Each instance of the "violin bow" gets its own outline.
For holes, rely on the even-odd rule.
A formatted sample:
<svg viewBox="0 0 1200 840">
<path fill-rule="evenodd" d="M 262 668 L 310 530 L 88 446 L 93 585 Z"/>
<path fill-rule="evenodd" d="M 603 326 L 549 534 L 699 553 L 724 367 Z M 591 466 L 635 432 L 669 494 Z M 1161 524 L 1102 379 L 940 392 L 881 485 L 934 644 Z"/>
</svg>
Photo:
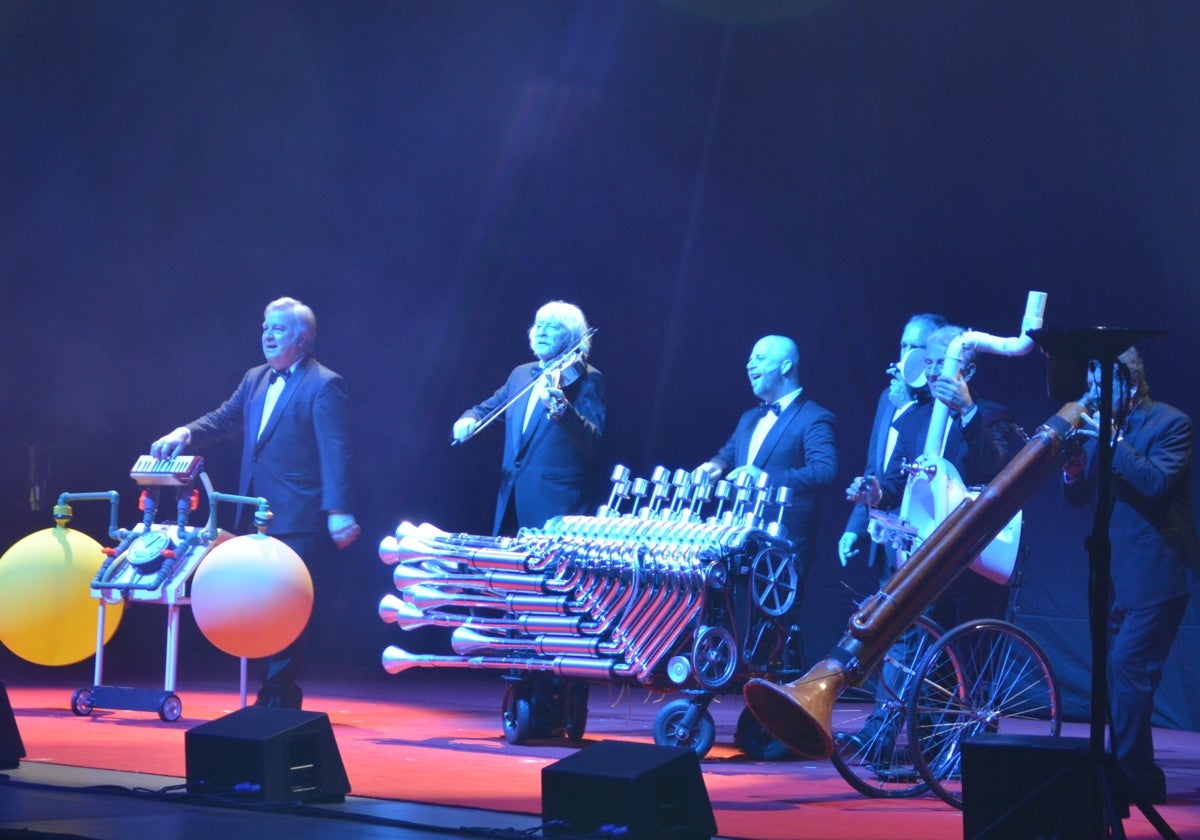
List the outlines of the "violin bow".
<svg viewBox="0 0 1200 840">
<path fill-rule="evenodd" d="M 451 446 L 459 445 L 468 441 L 490 424 L 531 389 L 541 376 L 557 376 L 567 367 L 582 359 L 581 349 L 590 337 L 595 334 L 597 328 L 591 327 L 579 338 L 553 359 L 546 363 L 539 376 L 530 378 L 529 382 L 481 419 L 471 431 L 460 440 L 451 438 Z"/>
</svg>

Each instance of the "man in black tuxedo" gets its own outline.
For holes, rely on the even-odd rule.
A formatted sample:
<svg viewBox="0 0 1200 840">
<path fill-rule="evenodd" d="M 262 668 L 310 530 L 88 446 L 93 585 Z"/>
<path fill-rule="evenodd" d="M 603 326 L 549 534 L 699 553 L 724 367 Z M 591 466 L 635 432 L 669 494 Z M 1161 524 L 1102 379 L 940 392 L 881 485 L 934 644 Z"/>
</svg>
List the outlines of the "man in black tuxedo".
<svg viewBox="0 0 1200 840">
<path fill-rule="evenodd" d="M 606 418 L 604 374 L 585 362 L 592 345 L 586 317 L 576 305 L 552 300 L 539 308 L 529 332 L 530 346 L 537 360 L 514 367 L 506 381 L 492 396 L 463 413 L 452 426 L 452 439 L 459 444 L 473 435 L 481 421 L 511 401 L 501 416 L 506 427 L 493 534 L 511 536 L 521 528 L 539 528 L 556 515 L 595 515 L 601 499 L 603 440 Z M 557 734 L 561 730 L 574 741 L 581 737 L 587 711 L 588 683 L 545 674 L 533 674 L 523 678 L 531 705 L 532 732 L 537 735 Z M 547 365 L 578 344 L 579 357 L 559 371 Z M 534 384 L 524 395 L 516 396 L 534 380 Z"/>
<path fill-rule="evenodd" d="M 552 516 L 596 513 L 601 493 L 603 441 L 606 417 L 605 380 L 601 372 L 585 362 L 591 346 L 587 322 L 580 308 L 562 301 L 552 301 L 540 307 L 529 330 L 529 342 L 537 361 L 516 366 L 503 385 L 492 396 L 463 413 L 453 425 L 452 438 L 460 443 L 472 435 L 481 421 L 537 378 L 536 384 L 504 410 L 505 440 L 493 535 L 514 535 L 519 527 L 542 527 Z M 555 376 L 543 376 L 543 367 L 576 343 L 580 343 L 581 359 Z"/>
<path fill-rule="evenodd" d="M 954 467 L 966 487 L 985 485 L 995 477 L 1017 451 L 1021 436 L 1010 409 L 978 395 L 971 384 L 975 373 L 974 349 L 966 346 L 957 374 L 950 378 L 940 375 L 949 346 L 965 331 L 960 326 L 945 326 L 928 336 L 925 354 L 925 373 L 932 397 L 947 406 L 948 416 L 940 446 L 941 456 Z M 853 502 L 885 510 L 899 509 L 909 480 L 903 465 L 926 453 L 933 406 L 931 401 L 907 411 L 897 424 L 899 433 L 894 453 L 884 474 L 855 477 L 847 491 L 847 498 Z M 947 629 L 969 619 L 1003 616 L 1007 603 L 1007 589 L 973 573 L 960 575 L 930 610 L 933 618 Z"/>
<path fill-rule="evenodd" d="M 269 533 L 293 549 L 314 572 L 330 552 L 330 543 L 345 549 L 361 532 L 351 511 L 349 394 L 344 379 L 312 358 L 317 323 L 311 308 L 287 296 L 266 305 L 262 330 L 262 348 L 266 363 L 248 370 L 234 393 L 218 408 L 156 440 L 150 454 L 160 458 L 174 457 L 188 447 L 201 448 L 242 435 L 243 444 L 238 494 L 267 498 L 274 517 Z M 307 633 L 286 649 L 266 659 L 257 704 L 300 708 L 303 694 L 297 682 Z"/>
<path fill-rule="evenodd" d="M 754 346 L 747 364 L 747 371 L 751 387 L 760 404 L 742 414 L 732 435 L 718 453 L 701 466 L 715 480 L 722 477 L 735 482 L 743 473 L 756 483 L 762 473 L 767 473 L 773 487 L 790 487 L 794 492 L 793 503 L 784 510 L 782 522 L 786 529 L 785 536 L 794 543 L 796 568 L 802 586 L 814 559 L 820 492 L 835 480 L 837 469 L 835 438 L 836 418 L 832 413 L 810 399 L 800 384 L 798 347 L 790 338 L 773 335 L 760 339 Z"/>
<path fill-rule="evenodd" d="M 1151 723 L 1156 690 L 1161 680 L 1163 665 L 1178 633 L 1192 592 L 1200 588 L 1200 548 L 1192 501 L 1193 430 L 1190 418 L 1177 408 L 1152 399 L 1143 362 L 1136 348 L 1119 355 L 1114 374 L 1112 414 L 1112 512 L 1110 524 L 1112 604 L 1110 614 L 1109 678 L 1113 753 L 1127 780 L 1152 804 L 1166 802 L 1166 780 L 1162 769 L 1155 763 Z M 1067 460 L 1064 470 L 1065 493 L 1072 504 L 1083 505 L 1095 498 L 1098 447 L 1094 439 Z M 1100 367 L 1093 361 L 1087 376 L 1092 393 L 1098 400 Z M 1100 433 L 1095 414 L 1089 427 L 1093 438 Z"/>
<path fill-rule="evenodd" d="M 965 330 L 948 324 L 927 335 L 923 355 L 925 377 L 933 399 L 915 404 L 896 421 L 897 434 L 894 451 L 883 472 L 855 477 L 846 492 L 849 501 L 888 511 L 900 510 L 909 477 L 903 466 L 923 454 L 940 455 L 955 468 L 966 487 L 985 484 L 995 477 L 1015 452 L 1017 430 L 1010 410 L 978 395 L 970 385 L 975 373 L 974 349 L 963 347 L 961 363 L 954 377 L 942 376 L 944 362 L 951 345 Z M 910 630 L 895 641 L 881 668 L 881 683 L 876 692 L 876 707 L 859 732 L 834 733 L 839 749 L 854 751 L 873 750 L 882 760 L 878 772 L 891 771 L 897 780 L 913 777 L 911 767 L 890 766 L 896 733 L 896 719 L 886 714 L 886 698 L 900 696 L 909 666 L 918 652 L 919 633 Z M 971 572 L 960 575 L 925 612 L 945 630 L 973 618 L 1002 617 L 1007 609 L 1008 589 Z M 934 442 L 936 451 L 927 452 L 934 399 L 945 405 L 948 413 L 942 436 Z M 884 569 L 884 580 L 896 570 Z"/>
<path fill-rule="evenodd" d="M 888 370 L 891 381 L 879 398 L 868 446 L 865 475 L 885 476 L 899 437 L 898 422 L 908 411 L 928 404 L 930 397 L 928 385 L 923 381 L 916 387 L 910 386 L 905 380 L 901 367 L 908 355 L 916 352 L 921 363 L 930 333 L 948 324 L 942 315 L 927 313 L 912 316 L 905 325 L 900 342 L 900 361 L 890 366 Z M 843 567 L 860 551 L 859 544 L 866 541 L 868 566 L 877 568 L 884 580 L 895 571 L 895 549 L 889 545 L 868 540 L 869 508 L 862 503 L 854 505 L 838 547 L 839 559 Z"/>
</svg>

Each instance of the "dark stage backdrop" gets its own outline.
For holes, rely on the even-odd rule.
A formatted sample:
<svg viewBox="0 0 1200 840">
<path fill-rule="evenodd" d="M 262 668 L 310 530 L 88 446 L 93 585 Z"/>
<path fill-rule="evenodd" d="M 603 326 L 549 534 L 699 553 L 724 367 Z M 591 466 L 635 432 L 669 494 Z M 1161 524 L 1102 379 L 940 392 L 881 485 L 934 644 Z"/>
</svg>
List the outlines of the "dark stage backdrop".
<svg viewBox="0 0 1200 840">
<path fill-rule="evenodd" d="M 834 550 L 848 511 L 841 492 L 863 462 L 872 409 L 908 313 L 933 309 L 966 326 L 1004 336 L 1017 332 L 1028 290 L 1048 292 L 1047 323 L 1162 328 L 1170 335 L 1142 343 L 1156 395 L 1196 415 L 1200 248 L 1200 6 L 1185 3 L 556 0 L 545 2 L 5 2 L 0 5 L 0 225 L 2 436 L 0 440 L 4 544 L 51 523 L 49 506 L 62 491 L 121 490 L 125 527 L 137 521 L 128 467 L 155 437 L 217 405 L 261 356 L 257 340 L 264 303 L 286 293 L 312 304 L 320 320 L 318 358 L 347 377 L 355 399 L 359 515 L 366 533 L 327 576 L 321 600 L 338 628 L 316 667 L 379 677 L 378 651 L 389 642 L 440 651 L 439 633 L 398 635 L 374 613 L 391 580 L 376 544 L 404 518 L 477 534 L 489 532 L 501 445 L 498 431 L 451 449 L 450 424 L 529 355 L 525 332 L 537 305 L 555 297 L 578 302 L 598 329 L 592 360 L 609 378 L 609 459 L 646 476 L 655 465 L 690 468 L 713 454 L 752 399 L 743 366 L 754 340 L 775 331 L 797 338 L 809 393 L 838 414 L 841 469 L 823 509 L 820 561 L 809 584 L 804 635 L 810 660 L 841 636 L 856 597 L 874 590 L 868 571 L 839 568 Z M 1066 687 L 1071 715 L 1086 714 L 1089 659 L 1085 600 L 1087 511 L 1068 510 L 1050 485 L 1026 508 L 1029 560 L 1019 619 L 1044 643 Z M 983 358 L 976 384 L 983 394 L 1010 404 L 1029 431 L 1060 407 L 1046 395 L 1043 358 Z M 1200 727 L 1200 627 L 1194 605 L 1160 694 L 1160 723 Z M 161 678 L 162 608 L 130 609 L 107 663 L 115 677 Z M 191 627 L 186 634 L 180 674 L 236 672 Z M 236 451 L 210 452 L 209 472 L 219 490 L 236 489 Z M 79 507 L 76 523 L 102 541 L 106 512 Z M 30 482 L 42 486 L 41 510 L 30 511 Z M 4 651 L 3 670 L 31 669 Z M 89 662 L 68 670 L 88 685 Z"/>
</svg>

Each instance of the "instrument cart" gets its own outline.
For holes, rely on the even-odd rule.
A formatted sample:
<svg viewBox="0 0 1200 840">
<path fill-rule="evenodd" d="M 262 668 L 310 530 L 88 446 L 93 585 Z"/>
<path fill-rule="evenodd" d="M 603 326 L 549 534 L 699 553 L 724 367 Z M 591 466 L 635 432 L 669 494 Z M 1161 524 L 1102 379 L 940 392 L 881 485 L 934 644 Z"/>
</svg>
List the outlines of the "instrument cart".
<svg viewBox="0 0 1200 840">
<path fill-rule="evenodd" d="M 118 545 L 104 550 L 107 557 L 91 584 L 92 596 L 99 600 L 93 685 L 76 690 L 71 697 L 71 709 L 75 715 L 88 716 L 95 708 L 156 712 L 164 723 L 179 720 L 183 703 L 175 692 L 181 608 L 190 604 L 190 581 L 209 551 L 234 535 L 216 527 L 217 505 L 221 500 L 256 505 L 255 525 L 264 532 L 272 518 L 265 499 L 225 495 L 214 491 L 199 456 L 181 456 L 162 460 L 143 454 L 134 464 L 129 475 L 142 489 L 139 503 L 143 519 L 131 529 L 117 529 L 119 494 L 114 491 L 60 495 L 53 515 L 60 526 L 65 528 L 72 518 L 71 501 L 108 500 L 111 508 L 109 535 Z M 106 606 L 121 602 L 159 604 L 167 608 L 164 678 L 162 690 L 108 685 L 103 682 Z M 165 488 L 175 488 L 176 517 L 174 522 L 158 522 L 159 494 Z M 189 525 L 189 518 L 199 505 L 200 492 L 195 483 L 203 485 L 209 508 L 209 519 L 204 527 Z M 243 707 L 246 703 L 246 659 L 240 659 L 240 690 Z"/>
</svg>

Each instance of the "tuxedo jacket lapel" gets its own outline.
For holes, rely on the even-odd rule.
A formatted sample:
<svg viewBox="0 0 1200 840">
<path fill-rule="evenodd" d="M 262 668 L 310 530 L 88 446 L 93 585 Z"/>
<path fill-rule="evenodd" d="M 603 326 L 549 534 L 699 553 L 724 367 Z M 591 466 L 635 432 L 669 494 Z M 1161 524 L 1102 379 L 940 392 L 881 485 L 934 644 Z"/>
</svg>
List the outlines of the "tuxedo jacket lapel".
<svg viewBox="0 0 1200 840">
<path fill-rule="evenodd" d="M 539 406 L 535 405 L 529 418 L 528 426 L 523 431 L 519 430 L 519 437 L 517 450 L 519 455 L 529 447 L 531 442 L 539 435 L 541 425 L 546 421 L 545 411 L 540 410 Z M 528 402 L 536 400 L 531 388 L 524 410 L 528 410 Z M 522 414 L 522 424 L 524 420 L 524 414 Z"/>
<path fill-rule="evenodd" d="M 261 425 L 267 390 L 270 377 L 268 368 L 263 374 L 255 386 L 250 401 L 247 416 L 248 429 L 246 433 L 255 437 L 256 441 L 261 439 L 258 435 L 258 430 Z M 257 451 L 258 443 L 253 447 Z"/>
<path fill-rule="evenodd" d="M 301 386 L 309 370 L 310 365 L 306 362 L 297 367 L 284 382 L 284 387 L 278 398 L 266 425 L 257 439 L 255 449 L 256 453 L 271 436 L 278 425 L 288 405 L 296 392 Z M 265 394 L 270 382 L 270 377 L 269 373 L 264 377 L 258 389 L 262 396 L 256 399 L 258 419 L 254 423 L 261 424 L 262 411 L 265 406 Z"/>
<path fill-rule="evenodd" d="M 772 452 L 783 436 L 787 428 L 795 419 L 799 413 L 804 399 L 802 394 L 790 404 L 780 415 L 767 434 L 755 457 L 754 465 L 760 468 L 764 467 Z M 756 420 L 751 425 L 751 433 L 753 430 Z"/>
<path fill-rule="evenodd" d="M 894 425 L 895 406 L 886 398 L 881 404 L 877 413 L 874 438 L 875 442 L 875 447 L 872 453 L 874 461 L 870 465 L 873 474 L 880 477 L 886 473 L 887 465 L 886 458 L 888 440 Z"/>
<path fill-rule="evenodd" d="M 508 442 L 508 450 L 513 453 L 514 460 L 519 458 L 527 447 L 537 428 L 542 413 L 535 408 L 529 419 L 528 429 L 524 428 L 530 399 L 534 399 L 534 388 L 530 388 L 523 399 L 516 399 L 506 411 L 505 423 Z M 508 385 L 511 392 L 525 385 L 529 381 L 525 377 L 514 372 Z"/>
</svg>

